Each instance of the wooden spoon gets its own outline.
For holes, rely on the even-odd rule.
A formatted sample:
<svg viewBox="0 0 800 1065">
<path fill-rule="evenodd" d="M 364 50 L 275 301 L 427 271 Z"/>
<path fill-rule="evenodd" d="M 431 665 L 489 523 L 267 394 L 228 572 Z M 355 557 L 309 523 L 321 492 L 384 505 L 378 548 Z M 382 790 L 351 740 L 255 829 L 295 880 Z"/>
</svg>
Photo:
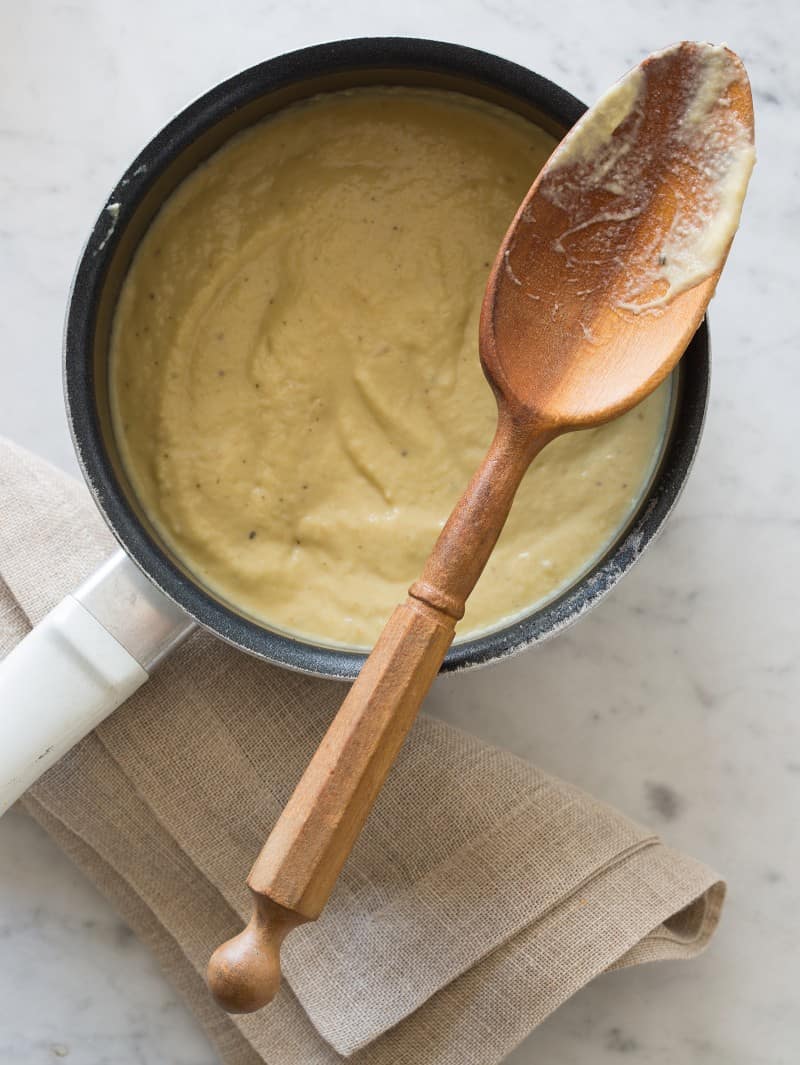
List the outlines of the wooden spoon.
<svg viewBox="0 0 800 1065">
<path fill-rule="evenodd" d="M 279 948 L 285 935 L 300 923 L 317 919 L 453 638 L 454 627 L 502 529 L 517 488 L 532 459 L 550 441 L 565 431 L 597 425 L 631 408 L 655 388 L 675 366 L 702 318 L 731 244 L 753 159 L 753 112 L 748 80 L 740 60 L 727 49 L 685 42 L 648 58 L 615 86 L 567 135 L 535 182 L 506 235 L 490 275 L 480 322 L 480 356 L 498 405 L 498 429 L 486 457 L 450 517 L 406 602 L 395 610 L 254 865 L 247 882 L 254 896 L 254 914 L 244 931 L 217 949 L 209 962 L 208 983 L 218 1002 L 232 1013 L 255 1010 L 275 996 L 280 980 Z"/>
</svg>

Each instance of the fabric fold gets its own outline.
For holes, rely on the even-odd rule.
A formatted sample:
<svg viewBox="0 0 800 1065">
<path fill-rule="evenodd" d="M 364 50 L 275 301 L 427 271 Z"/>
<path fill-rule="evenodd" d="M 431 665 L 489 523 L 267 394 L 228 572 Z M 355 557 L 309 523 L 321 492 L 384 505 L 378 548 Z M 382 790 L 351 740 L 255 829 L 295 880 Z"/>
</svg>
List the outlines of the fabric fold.
<svg viewBox="0 0 800 1065">
<path fill-rule="evenodd" d="M 284 946 L 285 984 L 273 1005 L 251 1017 L 228 1018 L 214 1005 L 201 979 L 209 954 L 249 913 L 246 873 L 344 695 L 343 684 L 296 675 L 250 658 L 199 631 L 128 702 L 39 781 L 24 799 L 27 809 L 103 890 L 154 950 L 229 1064 L 248 1065 L 257 1060 L 283 1065 L 329 1065 L 345 1056 L 360 1065 L 497 1063 L 558 1005 L 603 970 L 660 958 L 690 957 L 705 946 L 718 920 L 724 889 L 713 871 L 663 845 L 651 831 L 517 758 L 423 715 L 416 723 L 320 921 L 297 930 Z M 7 653 L 23 634 L 106 557 L 115 544 L 83 487 L 12 444 L 0 441 L 0 653 Z"/>
</svg>

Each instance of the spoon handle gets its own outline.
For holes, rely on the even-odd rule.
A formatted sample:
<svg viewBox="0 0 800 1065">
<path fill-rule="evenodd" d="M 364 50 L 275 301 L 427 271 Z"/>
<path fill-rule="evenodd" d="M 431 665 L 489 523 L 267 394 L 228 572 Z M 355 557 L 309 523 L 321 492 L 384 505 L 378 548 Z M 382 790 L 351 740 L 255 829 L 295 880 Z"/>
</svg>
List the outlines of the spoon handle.
<svg viewBox="0 0 800 1065">
<path fill-rule="evenodd" d="M 254 914 L 243 932 L 214 951 L 208 967 L 208 983 L 218 1002 L 230 1012 L 250 1012 L 271 1001 L 280 983 L 279 950 L 285 935 L 299 924 L 318 918 L 453 638 L 456 621 L 464 614 L 464 601 L 480 575 L 506 519 L 515 492 L 531 459 L 551 437 L 519 433 L 501 417 L 497 434 L 483 462 L 439 537 L 421 578 L 411 589 L 408 600 L 395 609 L 251 870 L 247 883 L 254 897 Z"/>
</svg>

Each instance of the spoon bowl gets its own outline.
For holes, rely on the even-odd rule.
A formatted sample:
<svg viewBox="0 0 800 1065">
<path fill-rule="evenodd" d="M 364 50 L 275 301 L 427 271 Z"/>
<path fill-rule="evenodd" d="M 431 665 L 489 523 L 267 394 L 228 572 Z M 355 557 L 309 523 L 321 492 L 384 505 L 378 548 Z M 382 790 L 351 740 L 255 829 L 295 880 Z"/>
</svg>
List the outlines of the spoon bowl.
<svg viewBox="0 0 800 1065">
<path fill-rule="evenodd" d="M 480 354 L 487 378 L 517 419 L 560 432 L 598 424 L 622 414 L 654 389 L 675 366 L 703 317 L 730 248 L 753 159 L 753 106 L 747 75 L 740 59 L 727 48 L 685 42 L 650 57 L 619 81 L 573 128 L 557 148 L 522 203 L 504 239 L 489 278 L 480 325 Z"/>
</svg>

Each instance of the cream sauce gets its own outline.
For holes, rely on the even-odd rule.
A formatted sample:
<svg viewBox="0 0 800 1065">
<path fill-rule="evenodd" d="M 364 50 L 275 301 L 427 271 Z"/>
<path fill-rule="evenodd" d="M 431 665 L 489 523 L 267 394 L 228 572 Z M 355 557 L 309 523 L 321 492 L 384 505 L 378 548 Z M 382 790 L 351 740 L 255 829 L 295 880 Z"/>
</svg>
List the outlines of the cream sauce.
<svg viewBox="0 0 800 1065">
<path fill-rule="evenodd" d="M 168 548 L 216 595 L 273 627 L 323 643 L 367 647 L 420 569 L 446 517 L 480 461 L 493 433 L 496 408 L 477 355 L 478 316 L 489 268 L 510 218 L 555 144 L 549 135 L 519 116 L 456 94 L 406 89 L 364 89 L 324 96 L 287 109 L 233 139 L 177 188 L 143 238 L 121 292 L 112 338 L 111 381 L 115 430 L 135 494 Z M 669 385 L 622 418 L 599 429 L 566 435 L 547 447 L 526 476 L 504 533 L 470 601 L 458 638 L 488 629 L 555 596 L 587 570 L 628 520 L 649 479 L 664 431 Z"/>
</svg>

